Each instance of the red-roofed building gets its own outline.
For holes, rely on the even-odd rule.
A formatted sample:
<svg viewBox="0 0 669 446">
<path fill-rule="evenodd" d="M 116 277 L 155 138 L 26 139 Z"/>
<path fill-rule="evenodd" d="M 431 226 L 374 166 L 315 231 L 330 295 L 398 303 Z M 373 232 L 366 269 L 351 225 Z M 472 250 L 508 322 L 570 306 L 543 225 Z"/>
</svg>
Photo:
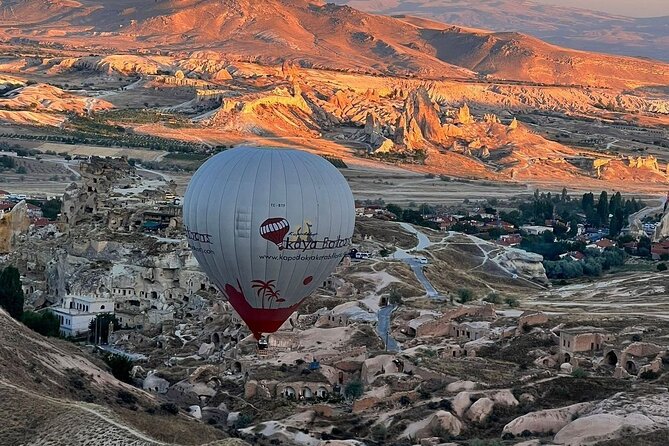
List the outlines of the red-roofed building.
<svg viewBox="0 0 669 446">
<path fill-rule="evenodd" d="M 443 221 L 439 222 L 440 229 L 444 231 L 448 231 L 451 227 L 457 223 L 458 223 L 458 219 L 452 216 L 446 216 L 441 218 L 442 220 Z"/>
<path fill-rule="evenodd" d="M 9 212 L 14 207 L 15 203 L 3 201 L 0 201 L 0 212 Z"/>
<path fill-rule="evenodd" d="M 588 245 L 585 247 L 600 250 L 598 251 L 603 252 L 605 249 L 615 247 L 616 245 L 614 242 L 606 238 L 602 238 L 596 242 Z"/>
<path fill-rule="evenodd" d="M 669 240 L 665 240 L 665 241 L 657 243 L 652 244 L 651 249 L 651 255 L 654 260 L 660 260 L 664 257 L 669 255 Z"/>
<path fill-rule="evenodd" d="M 578 251 L 574 251 L 566 253 L 559 255 L 560 259 L 569 259 L 573 261 L 583 261 L 586 257 L 582 252 Z"/>
<path fill-rule="evenodd" d="M 500 244 L 504 246 L 515 246 L 519 245 L 522 241 L 522 236 L 519 234 L 509 234 L 507 235 L 503 235 L 499 237 L 498 242 Z"/>
<path fill-rule="evenodd" d="M 0 190 L 0 200 L 5 200 L 9 198 L 10 194 L 9 192 L 2 190 Z"/>
</svg>

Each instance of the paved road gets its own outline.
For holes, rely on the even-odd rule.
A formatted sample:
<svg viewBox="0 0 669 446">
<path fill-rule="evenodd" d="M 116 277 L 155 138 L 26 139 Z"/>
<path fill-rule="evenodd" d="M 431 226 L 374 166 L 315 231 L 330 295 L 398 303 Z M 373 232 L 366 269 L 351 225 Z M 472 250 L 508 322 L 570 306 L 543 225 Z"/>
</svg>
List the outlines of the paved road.
<svg viewBox="0 0 669 446">
<path fill-rule="evenodd" d="M 430 281 L 426 277 L 423 270 L 425 264 L 422 264 L 418 261 L 413 258 L 401 259 L 410 266 L 416 277 L 425 289 L 429 298 L 441 300 L 445 299 L 433 286 Z"/>
<path fill-rule="evenodd" d="M 378 319 L 377 332 L 385 344 L 387 339 L 387 350 L 394 352 L 399 352 L 400 348 L 396 341 L 390 335 L 390 318 L 392 313 L 396 307 L 392 305 L 381 307 L 377 313 Z"/>
<path fill-rule="evenodd" d="M 628 225 L 631 226 L 637 222 L 640 224 L 642 219 L 651 214 L 663 211 L 666 201 L 666 197 L 663 197 L 659 200 L 661 204 L 657 206 L 648 206 L 635 213 L 630 215 L 628 219 Z"/>
</svg>

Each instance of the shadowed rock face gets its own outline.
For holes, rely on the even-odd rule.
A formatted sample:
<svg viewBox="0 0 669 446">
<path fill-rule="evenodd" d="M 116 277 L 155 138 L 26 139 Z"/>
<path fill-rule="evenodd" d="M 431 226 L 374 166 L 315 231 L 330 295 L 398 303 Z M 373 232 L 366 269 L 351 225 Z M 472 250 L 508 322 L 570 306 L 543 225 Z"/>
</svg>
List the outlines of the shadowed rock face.
<svg viewBox="0 0 669 446">
<path fill-rule="evenodd" d="M 427 142 L 431 142 L 435 144 L 445 144 L 448 138 L 442 126 L 439 118 L 427 91 L 423 86 L 411 91 L 405 102 L 403 111 L 396 124 L 395 142 L 404 145 L 409 149 L 421 148 Z"/>
</svg>

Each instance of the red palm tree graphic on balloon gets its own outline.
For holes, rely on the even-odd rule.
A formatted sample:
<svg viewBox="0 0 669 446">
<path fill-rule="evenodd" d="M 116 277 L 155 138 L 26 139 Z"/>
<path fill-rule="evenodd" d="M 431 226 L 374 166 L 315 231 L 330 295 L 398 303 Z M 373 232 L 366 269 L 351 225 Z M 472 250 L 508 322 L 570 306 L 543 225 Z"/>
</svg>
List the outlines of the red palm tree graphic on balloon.
<svg viewBox="0 0 669 446">
<path fill-rule="evenodd" d="M 273 300 L 277 303 L 285 302 L 285 299 L 280 297 L 280 291 L 275 289 L 275 280 L 264 281 L 262 280 L 252 280 L 252 288 L 256 289 L 257 295 L 258 297 L 267 298 L 267 300 L 271 302 Z"/>
</svg>

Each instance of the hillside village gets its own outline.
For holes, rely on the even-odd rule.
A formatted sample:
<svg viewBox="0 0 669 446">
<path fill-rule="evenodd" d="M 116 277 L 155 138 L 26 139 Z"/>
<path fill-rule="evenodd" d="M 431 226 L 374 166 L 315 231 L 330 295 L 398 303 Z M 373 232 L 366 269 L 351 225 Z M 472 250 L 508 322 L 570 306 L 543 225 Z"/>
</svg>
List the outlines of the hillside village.
<svg viewBox="0 0 669 446">
<path fill-rule="evenodd" d="M 237 446 L 262 445 L 335 446 L 653 446 L 669 444 L 669 64 L 665 58 L 666 17 L 633 18 L 527 0 L 490 2 L 263 0 L 7 0 L 0 7 L 0 445 L 53 446 Z M 296 276 L 300 292 L 289 292 L 279 279 L 250 277 L 242 305 L 221 279 L 207 275 L 196 243 L 210 236 L 187 223 L 194 207 L 212 209 L 210 201 L 193 207 L 185 191 L 206 161 L 246 147 L 296 148 L 332 171 L 350 205 L 329 208 L 316 196 L 316 209 L 340 215 L 351 233 L 320 239 L 345 243 L 318 272 Z M 255 232 L 281 252 L 293 236 L 315 243 L 310 221 L 296 224 L 270 214 Z M 249 313 L 309 294 L 287 310 L 284 325 L 269 334 L 248 329 Z M 236 240 L 214 263 L 238 268 Z M 235 231 L 249 231 L 252 210 L 235 211 Z M 221 208 L 204 219 L 226 233 Z M 272 194 L 279 186 L 256 173 L 257 183 Z M 210 188 L 209 198 L 229 188 L 221 184 Z M 320 196 L 335 205 L 331 187 Z"/>
<path fill-rule="evenodd" d="M 399 444 L 433 444 L 478 438 L 536 438 L 562 444 L 584 439 L 581 424 L 605 418 L 601 428 L 587 434 L 607 439 L 611 432 L 653 432 L 669 419 L 649 418 L 664 396 L 645 397 L 640 389 L 666 379 L 668 325 L 645 316 L 592 318 L 537 310 L 525 303 L 528 296 L 550 291 L 549 265 L 602 262 L 594 275 L 613 274 L 612 252 L 660 267 L 669 213 L 658 208 L 660 217 L 620 229 L 616 238 L 609 233 L 610 225 L 587 223 L 595 216 L 582 214 L 583 224 L 556 216 L 562 202 L 581 201 L 564 192 L 550 212 L 556 218 L 540 220 L 523 211 L 553 200 L 543 192 L 514 204 L 494 202 L 465 203 L 452 209 L 425 205 L 403 209 L 395 205 L 357 203 L 354 248 L 333 274 L 281 330 L 256 343 L 237 314 L 197 266 L 182 235 L 180 201 L 170 180 L 132 168 L 126 160 L 93 158 L 80 164 L 81 180 L 66 189 L 59 214 L 52 216 L 45 201 L 3 193 L 6 206 L 1 218 L 5 263 L 19 267 L 27 311 L 52 312 L 58 317 L 60 336 L 86 346 L 92 354 L 122 356 L 133 362 L 131 382 L 196 419 L 254 441 L 280 441 L 288 444 L 364 438 L 372 444 L 383 444 L 391 438 Z M 541 255 L 522 249 L 539 240 L 540 249 L 552 244 L 570 249 L 548 262 Z M 638 425 L 627 407 L 638 407 L 647 422 Z M 629 392 L 636 406 L 621 403 L 620 392 Z M 631 214 L 647 208 L 627 201 Z M 644 239 L 649 239 L 650 252 L 639 253 Z M 597 382 L 597 388 L 583 391 L 589 382 Z M 309 438 L 296 437 L 296 428 Z M 112 322 L 102 323 L 112 313 Z"/>
</svg>

